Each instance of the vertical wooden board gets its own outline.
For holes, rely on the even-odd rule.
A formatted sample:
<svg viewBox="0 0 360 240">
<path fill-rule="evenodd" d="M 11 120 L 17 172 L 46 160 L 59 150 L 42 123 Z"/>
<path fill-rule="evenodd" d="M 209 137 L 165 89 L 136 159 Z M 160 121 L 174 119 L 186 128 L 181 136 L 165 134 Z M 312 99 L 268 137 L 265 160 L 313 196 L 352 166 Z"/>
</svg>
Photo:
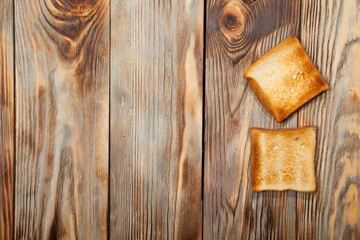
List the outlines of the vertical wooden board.
<svg viewBox="0 0 360 240">
<path fill-rule="evenodd" d="M 108 141 L 109 105 L 109 1 L 105 0 L 94 1 L 50 0 L 39 1 L 35 0 L 15 0 L 15 34 L 16 60 L 15 64 L 16 84 L 16 152 L 15 239 L 107 239 L 108 190 Z"/>
<path fill-rule="evenodd" d="M 13 73 L 13 2 L 10 0 L 2 0 L 0 3 L 0 239 L 12 239 L 13 225 L 13 183 L 14 161 L 14 116 Z"/>
<path fill-rule="evenodd" d="M 330 90 L 325 93 L 300 110 L 299 115 L 299 126 L 314 125 L 318 127 L 316 162 L 317 192 L 311 194 L 298 194 L 297 208 L 298 228 L 298 239 L 360 239 L 360 104 L 360 6 L 360 2 L 356 0 L 343 1 L 333 0 L 326 0 L 318 1 L 313 0 L 309 1 L 302 1 L 301 28 L 301 39 L 303 44 L 322 74 L 330 85 Z"/>
<path fill-rule="evenodd" d="M 296 239 L 296 193 L 292 191 L 252 193 L 249 179 L 250 143 L 249 127 L 261 127 L 273 129 L 293 127 L 297 127 L 297 115 L 295 114 L 282 123 L 276 123 L 272 116 L 265 111 L 244 79 L 243 74 L 249 65 L 281 41 L 291 35 L 299 35 L 300 1 L 261 0 L 255 1 L 236 1 L 208 0 L 207 5 L 205 94 L 205 156 L 204 165 L 205 169 L 204 192 L 204 239 Z"/>
<path fill-rule="evenodd" d="M 175 0 L 165 1 L 144 0 L 124 1 L 112 1 L 111 2 L 111 90 L 110 179 L 110 239 L 201 239 L 201 179 L 203 59 L 203 22 L 204 2 L 195 0 L 179 1 Z"/>
</svg>

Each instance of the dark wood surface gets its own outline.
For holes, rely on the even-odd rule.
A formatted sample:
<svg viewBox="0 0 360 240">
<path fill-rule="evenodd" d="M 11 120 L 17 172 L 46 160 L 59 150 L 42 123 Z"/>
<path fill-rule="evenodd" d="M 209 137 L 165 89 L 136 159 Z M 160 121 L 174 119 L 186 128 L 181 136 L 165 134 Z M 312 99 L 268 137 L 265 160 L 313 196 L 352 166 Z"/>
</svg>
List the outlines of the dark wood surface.
<svg viewBox="0 0 360 240">
<path fill-rule="evenodd" d="M 204 221 L 204 239 L 360 239 L 360 207 L 359 203 L 360 171 L 359 161 L 360 147 L 359 137 L 360 129 L 360 76 L 358 68 L 360 52 L 359 1 L 276 1 L 208 1 L 207 8 L 206 60 L 205 143 Z M 277 43 L 291 34 L 297 35 L 320 71 L 329 83 L 331 89 L 314 100 L 284 122 L 279 124 L 262 108 L 242 76 L 245 69 L 254 61 Z M 279 193 L 273 192 L 253 193 L 249 184 L 249 140 L 248 127 L 262 127 L 274 129 L 310 125 L 318 127 L 316 158 L 317 191 L 311 194 L 288 191 Z"/>
<path fill-rule="evenodd" d="M 89 1 L 35 0 L 23 1 L 17 0 L 15 4 L 15 43 L 16 113 L 15 232 L 15 239 L 107 239 L 108 199 L 108 156 L 109 86 L 109 1 Z"/>
<path fill-rule="evenodd" d="M 149 239 L 360 239 L 360 2 L 356 0 L 206 0 L 163 1 L 143 0 L 1 0 L 0 8 L 0 239 Z M 278 123 L 263 108 L 242 76 L 248 66 L 289 35 L 296 35 L 330 86 L 330 90 L 320 95 L 282 123 Z M 253 193 L 249 182 L 250 145 L 249 126 L 274 129 L 305 126 L 313 125 L 318 128 L 316 159 L 317 192 L 313 193 L 298 193 L 293 191 Z"/>
<path fill-rule="evenodd" d="M 119 1 L 111 0 L 111 114 L 110 183 L 110 239 L 201 239 L 201 188 L 203 76 L 203 20 L 204 4 L 200 1 Z"/>
<path fill-rule="evenodd" d="M 250 171 L 250 144 L 249 127 L 259 127 L 277 129 L 297 126 L 297 114 L 294 114 L 284 122 L 279 124 L 274 119 L 261 105 L 243 77 L 243 74 L 249 65 L 284 39 L 291 35 L 299 36 L 300 10 L 300 1 L 285 1 L 277 0 L 252 2 L 248 1 L 207 1 L 206 65 L 205 70 L 206 85 L 205 94 L 205 140 L 204 150 L 205 154 L 204 165 L 204 217 L 203 221 L 204 231 L 204 239 L 292 239 L 296 238 L 296 191 L 252 193 L 249 177 Z"/>
<path fill-rule="evenodd" d="M 14 197 L 13 190 L 14 185 L 13 181 L 14 171 L 14 89 L 14 78 L 13 74 L 14 70 L 13 60 L 14 60 L 13 52 L 14 48 L 13 43 L 13 2 L 10 0 L 2 0 L 0 3 L 0 239 L 11 239 L 13 234 L 13 213 L 14 209 L 13 202 Z"/>
<path fill-rule="evenodd" d="M 330 89 L 300 110 L 298 114 L 298 126 L 314 125 L 318 127 L 316 162 L 317 192 L 309 194 L 298 193 L 297 204 L 297 212 L 298 226 L 297 239 L 360 239 L 360 68 L 360 2 L 356 0 L 346 1 L 303 1 L 301 19 L 301 41 L 313 61 L 329 84 Z"/>
</svg>

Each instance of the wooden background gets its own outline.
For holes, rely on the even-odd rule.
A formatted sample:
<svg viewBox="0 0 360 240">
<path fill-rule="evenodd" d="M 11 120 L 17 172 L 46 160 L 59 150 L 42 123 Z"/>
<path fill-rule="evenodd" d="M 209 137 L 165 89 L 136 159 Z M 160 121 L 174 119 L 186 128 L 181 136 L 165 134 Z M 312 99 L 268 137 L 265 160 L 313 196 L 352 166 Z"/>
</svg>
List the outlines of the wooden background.
<svg viewBox="0 0 360 240">
<path fill-rule="evenodd" d="M 280 239 L 360 239 L 360 0 L 203 0 L 165 1 L 143 0 L 0 0 L 0 239 Z M 247 67 L 266 52 L 290 35 L 296 35 L 330 86 L 330 90 L 323 93 L 282 123 L 278 123 L 264 110 L 242 76 Z M 318 126 L 316 158 L 317 191 L 313 193 L 298 193 L 293 191 L 252 193 L 249 179 L 250 143 L 248 127 L 281 128 L 308 126 Z"/>
</svg>

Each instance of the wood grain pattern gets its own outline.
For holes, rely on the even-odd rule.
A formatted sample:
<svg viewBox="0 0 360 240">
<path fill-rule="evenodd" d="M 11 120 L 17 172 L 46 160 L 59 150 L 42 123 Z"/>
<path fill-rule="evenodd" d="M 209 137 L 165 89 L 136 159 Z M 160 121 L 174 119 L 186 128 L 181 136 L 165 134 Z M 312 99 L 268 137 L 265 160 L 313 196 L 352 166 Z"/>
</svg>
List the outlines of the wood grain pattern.
<svg viewBox="0 0 360 240">
<path fill-rule="evenodd" d="M 316 161 L 317 191 L 312 194 L 298 194 L 297 208 L 298 228 L 298 239 L 360 239 L 360 104 L 360 2 L 356 0 L 343 1 L 333 0 L 325 0 L 319 1 L 318 0 L 302 1 L 301 28 L 301 40 L 305 48 L 330 86 L 330 90 L 322 95 L 300 110 L 299 115 L 299 126 L 314 125 L 318 127 L 318 132 Z"/>
<path fill-rule="evenodd" d="M 144 239 L 276 239 L 360 239 L 360 72 L 360 2 L 356 0 L 210 0 L 204 1 L 104 0 L 0 0 L 0 239 Z M 242 75 L 249 65 L 289 35 L 297 35 L 312 60 L 330 85 L 330 91 L 320 95 L 284 122 L 278 124 L 258 101 Z M 249 126 L 275 129 L 309 125 L 318 126 L 316 161 L 317 189 L 316 193 L 276 192 L 252 193 L 250 182 L 250 141 Z M 204 124 L 204 202 L 201 206 L 202 136 Z M 207 12 L 205 43 L 203 39 L 205 7 Z M 203 89 L 205 85 L 205 117 L 203 125 Z M 204 43 L 206 47 L 205 69 L 203 69 L 203 51 Z"/>
<path fill-rule="evenodd" d="M 111 0 L 111 127 L 110 198 L 110 239 L 201 239 L 201 178 L 202 122 L 203 49 L 203 19 L 204 5 L 202 1 L 189 0 L 185 1 L 161 1 L 147 0 L 121 1 Z"/>
<path fill-rule="evenodd" d="M 107 239 L 108 188 L 108 147 L 109 99 L 109 1 L 105 0 L 94 1 L 90 0 L 79 1 L 75 0 L 15 0 L 16 76 L 16 152 L 15 239 Z"/>
<path fill-rule="evenodd" d="M 204 211 L 203 229 L 204 239 L 294 239 L 296 235 L 296 193 L 291 191 L 281 192 L 270 192 L 252 193 L 249 178 L 250 142 L 249 127 L 258 127 L 274 129 L 297 126 L 297 114 L 293 115 L 283 123 L 276 123 L 272 116 L 263 109 L 243 77 L 244 72 L 248 66 L 262 55 L 288 36 L 299 35 L 300 1 L 261 0 L 255 1 L 238 1 L 208 0 L 207 4 L 205 94 L 205 150 Z"/>
<path fill-rule="evenodd" d="M 13 1 L 9 0 L 2 0 L 0 3 L 0 239 L 6 240 L 8 239 L 12 239 L 13 225 L 13 191 L 14 153 L 14 89 L 13 82 L 14 84 L 13 71 L 14 71 L 13 60 Z"/>
</svg>

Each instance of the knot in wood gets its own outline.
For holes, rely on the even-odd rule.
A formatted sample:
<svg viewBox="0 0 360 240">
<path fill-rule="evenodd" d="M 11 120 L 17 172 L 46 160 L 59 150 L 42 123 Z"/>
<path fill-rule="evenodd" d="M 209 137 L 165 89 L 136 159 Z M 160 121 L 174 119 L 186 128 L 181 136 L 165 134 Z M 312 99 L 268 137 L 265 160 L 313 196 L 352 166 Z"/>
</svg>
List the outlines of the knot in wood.
<svg viewBox="0 0 360 240">
<path fill-rule="evenodd" d="M 87 36 L 101 31 L 102 22 L 106 22 L 107 16 L 107 1 L 91 0 L 43 0 L 40 5 L 42 14 L 46 20 L 43 24 L 48 25 L 51 30 L 47 32 L 58 47 L 59 52 L 66 61 L 74 61 L 74 59 L 80 59 L 81 54 L 88 54 L 92 52 L 85 49 L 90 49 L 93 44 L 94 38 L 88 38 Z"/>
<path fill-rule="evenodd" d="M 228 13 L 225 17 L 225 26 L 228 28 L 232 28 L 236 26 L 237 24 L 237 20 L 236 16 L 229 14 Z"/>
<path fill-rule="evenodd" d="M 245 20 L 241 5 L 238 3 L 234 2 L 230 2 L 224 6 L 221 12 L 220 19 L 220 27 L 222 30 L 224 34 L 228 35 L 228 37 L 234 38 L 238 38 L 244 31 L 244 26 Z"/>
<path fill-rule="evenodd" d="M 244 3 L 248 5 L 252 5 L 256 3 L 258 1 L 256 0 L 243 0 Z"/>
<path fill-rule="evenodd" d="M 217 1 L 216 5 L 211 10 L 209 13 L 209 20 L 207 28 L 207 43 L 210 49 L 211 48 L 211 44 L 217 42 L 230 58 L 234 64 L 235 64 L 247 54 L 253 42 L 254 16 L 252 10 L 248 5 L 241 1 L 229 0 L 231 1 Z"/>
<path fill-rule="evenodd" d="M 89 9 L 93 8 L 98 1 L 99 0 L 57 0 L 55 1 L 59 3 L 57 5 L 63 8 L 63 9 L 72 10 L 78 10 L 79 12 L 88 10 Z"/>
</svg>

